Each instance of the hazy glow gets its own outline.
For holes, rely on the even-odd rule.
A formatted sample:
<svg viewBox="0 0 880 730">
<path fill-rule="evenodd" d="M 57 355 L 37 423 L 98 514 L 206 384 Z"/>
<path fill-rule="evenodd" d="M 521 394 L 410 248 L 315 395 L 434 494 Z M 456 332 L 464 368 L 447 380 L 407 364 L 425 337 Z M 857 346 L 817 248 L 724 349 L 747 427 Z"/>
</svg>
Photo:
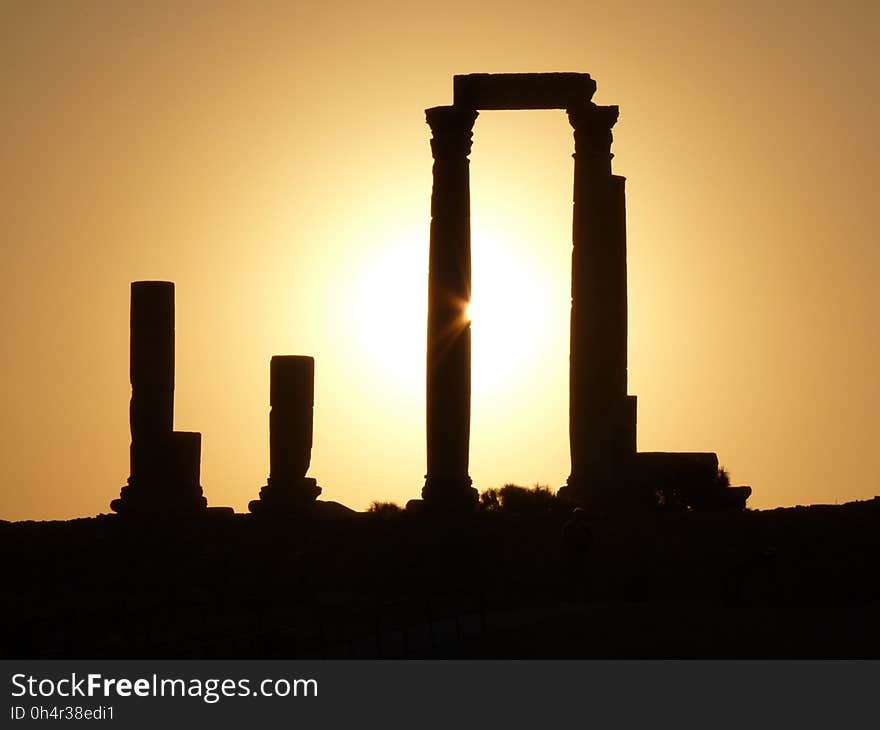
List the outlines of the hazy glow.
<svg viewBox="0 0 880 730">
<path fill-rule="evenodd" d="M 352 314 L 353 334 L 366 355 L 373 371 L 380 377 L 389 378 L 400 387 L 399 398 L 413 398 L 423 391 L 425 372 L 425 349 L 427 306 L 427 250 L 424 244 L 424 231 L 418 236 L 383 249 L 377 247 L 376 253 L 363 263 L 363 270 L 353 272 L 356 283 L 348 305 Z"/>
<path fill-rule="evenodd" d="M 544 283 L 527 261 L 517 257 L 516 249 L 507 242 L 492 237 L 490 232 L 477 230 L 472 234 L 473 268 L 475 284 L 467 313 L 471 320 L 472 338 L 472 388 L 477 395 L 498 389 L 519 390 L 527 385 L 529 375 L 538 364 L 537 354 L 547 345 L 547 333 L 544 325 L 547 315 L 543 287 Z"/>
</svg>

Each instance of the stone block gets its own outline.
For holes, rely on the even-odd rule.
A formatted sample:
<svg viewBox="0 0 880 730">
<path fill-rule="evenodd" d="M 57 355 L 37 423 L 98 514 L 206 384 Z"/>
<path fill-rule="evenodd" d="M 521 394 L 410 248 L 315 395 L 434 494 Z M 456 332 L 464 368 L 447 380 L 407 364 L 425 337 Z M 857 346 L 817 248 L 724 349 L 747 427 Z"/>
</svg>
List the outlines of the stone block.
<svg viewBox="0 0 880 730">
<path fill-rule="evenodd" d="M 563 109 L 587 103 L 595 92 L 597 83 L 586 73 L 509 73 L 493 74 L 477 73 L 479 74 L 455 75 L 453 81 L 454 105 L 458 107 L 477 109 Z"/>
</svg>

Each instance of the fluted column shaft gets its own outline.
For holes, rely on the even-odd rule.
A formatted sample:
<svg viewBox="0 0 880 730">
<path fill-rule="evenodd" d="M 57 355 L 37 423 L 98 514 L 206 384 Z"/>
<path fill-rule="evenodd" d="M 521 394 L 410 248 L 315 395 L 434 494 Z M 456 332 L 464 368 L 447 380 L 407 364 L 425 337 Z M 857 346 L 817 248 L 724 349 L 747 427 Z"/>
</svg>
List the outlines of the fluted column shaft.
<svg viewBox="0 0 880 730">
<path fill-rule="evenodd" d="M 428 293 L 426 394 L 427 473 L 422 495 L 427 503 L 455 505 L 473 504 L 477 499 L 468 473 L 469 457 L 471 348 L 471 332 L 466 310 L 471 294 L 469 155 L 471 147 L 472 128 L 478 113 L 474 110 L 447 106 L 426 109 L 426 119 L 432 130 L 433 180 L 431 211 Z"/>
<path fill-rule="evenodd" d="M 567 111 L 575 137 L 573 215 L 572 287 L 570 372 L 570 440 L 572 467 L 569 483 L 578 488 L 608 482 L 621 459 L 621 434 L 628 402 L 626 398 L 626 261 L 624 179 L 611 174 L 611 129 L 617 120 L 618 110 L 616 106 L 599 106 L 589 103 Z"/>
</svg>

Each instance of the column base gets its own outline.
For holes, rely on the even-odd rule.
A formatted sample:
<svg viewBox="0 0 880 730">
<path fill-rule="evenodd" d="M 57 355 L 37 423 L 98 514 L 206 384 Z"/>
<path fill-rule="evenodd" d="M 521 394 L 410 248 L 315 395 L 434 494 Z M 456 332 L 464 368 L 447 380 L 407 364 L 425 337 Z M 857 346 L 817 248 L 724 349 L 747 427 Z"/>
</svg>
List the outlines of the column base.
<svg viewBox="0 0 880 730">
<path fill-rule="evenodd" d="M 423 509 L 436 509 L 446 511 L 470 511 L 476 508 L 479 501 L 479 492 L 471 486 L 472 480 L 468 477 L 435 477 L 428 475 L 422 491 Z"/>
<path fill-rule="evenodd" d="M 305 510 L 315 503 L 322 490 L 317 484 L 315 479 L 304 477 L 302 479 L 278 482 L 270 478 L 265 486 L 260 489 L 259 499 L 251 501 L 248 506 L 250 512 L 256 514 L 291 514 Z"/>
<path fill-rule="evenodd" d="M 557 498 L 562 501 L 571 503 L 573 505 L 585 507 L 590 503 L 595 501 L 595 481 L 571 476 L 567 480 L 566 485 L 562 486 L 557 492 Z"/>
<path fill-rule="evenodd" d="M 582 507 L 591 512 L 630 512 L 651 509 L 652 505 L 638 487 L 638 483 L 633 480 L 629 469 L 622 465 L 619 472 L 612 476 L 604 478 L 569 476 L 566 485 L 558 489 L 557 496 L 560 500 Z"/>
<path fill-rule="evenodd" d="M 119 515 L 157 516 L 161 515 L 198 514 L 204 513 L 208 506 L 200 485 L 183 487 L 175 486 L 169 487 L 166 483 L 146 484 L 130 481 L 121 489 L 120 497 L 111 501 L 110 508 Z"/>
</svg>

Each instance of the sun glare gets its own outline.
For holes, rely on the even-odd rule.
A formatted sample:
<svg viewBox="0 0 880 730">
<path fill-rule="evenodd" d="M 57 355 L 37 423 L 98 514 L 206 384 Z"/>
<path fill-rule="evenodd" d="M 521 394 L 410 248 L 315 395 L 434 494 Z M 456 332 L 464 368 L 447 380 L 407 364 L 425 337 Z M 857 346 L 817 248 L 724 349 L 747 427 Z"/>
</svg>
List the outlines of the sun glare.
<svg viewBox="0 0 880 730">
<path fill-rule="evenodd" d="M 475 232 L 473 239 L 473 295 L 463 314 L 472 331 L 472 386 L 475 394 L 487 393 L 510 387 L 536 363 L 539 350 L 546 345 L 546 326 L 544 285 L 533 264 L 510 246 L 503 245 L 488 232 Z M 389 247 L 363 264 L 363 271 L 354 274 L 358 280 L 351 306 L 356 337 L 371 367 L 407 397 L 423 397 L 425 370 L 425 348 L 427 305 L 427 242 L 414 237 Z"/>
</svg>

